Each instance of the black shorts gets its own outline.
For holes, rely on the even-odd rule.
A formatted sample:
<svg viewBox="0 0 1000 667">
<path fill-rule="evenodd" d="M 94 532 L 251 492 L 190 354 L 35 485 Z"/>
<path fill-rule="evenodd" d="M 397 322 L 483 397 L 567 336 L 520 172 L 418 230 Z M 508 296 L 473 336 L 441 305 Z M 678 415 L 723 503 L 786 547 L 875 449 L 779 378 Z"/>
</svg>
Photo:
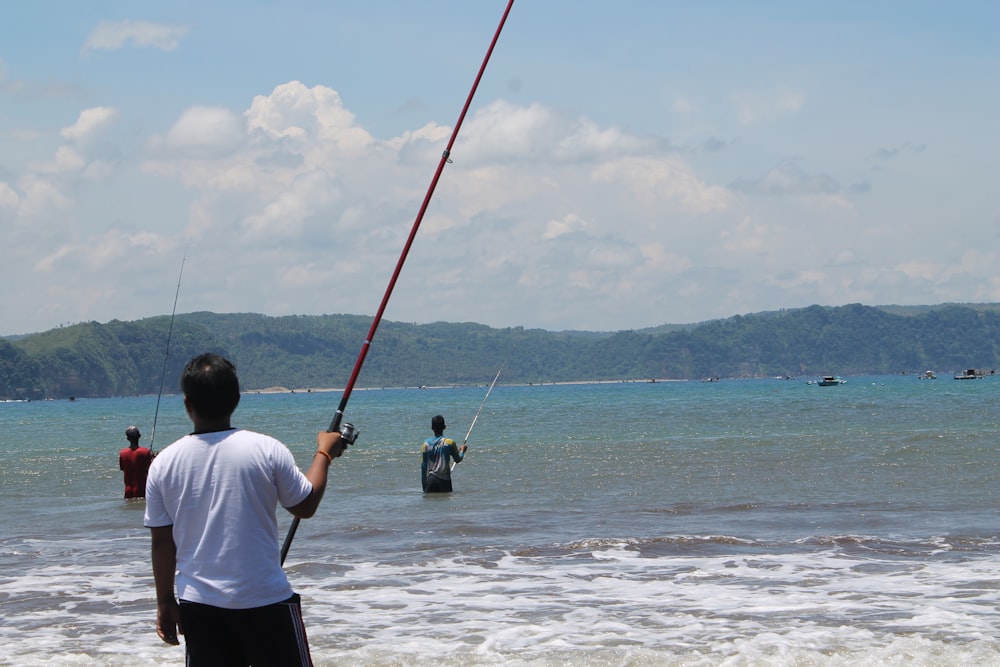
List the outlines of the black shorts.
<svg viewBox="0 0 1000 667">
<path fill-rule="evenodd" d="M 252 665 L 259 667 L 312 666 L 304 624 L 302 620 L 300 598 L 298 593 L 284 601 L 261 607 L 246 609 L 228 609 L 182 600 L 180 610 L 188 667 L 209 666 L 230 667 Z"/>
<path fill-rule="evenodd" d="M 424 492 L 428 493 L 441 492 L 452 492 L 453 490 L 451 479 L 440 479 L 428 474 L 423 487 Z"/>
</svg>

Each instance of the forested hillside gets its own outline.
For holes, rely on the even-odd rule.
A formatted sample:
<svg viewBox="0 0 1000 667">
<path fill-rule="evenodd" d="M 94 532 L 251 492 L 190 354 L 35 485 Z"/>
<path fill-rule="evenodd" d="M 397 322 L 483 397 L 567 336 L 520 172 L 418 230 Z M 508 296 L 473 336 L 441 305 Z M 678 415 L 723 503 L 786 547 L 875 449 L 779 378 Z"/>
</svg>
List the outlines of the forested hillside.
<svg viewBox="0 0 1000 667">
<path fill-rule="evenodd" d="M 933 368 L 945 373 L 968 368 L 991 369 L 1000 366 L 1000 318 L 995 305 L 882 308 L 855 304 L 841 307 L 812 307 L 735 317 L 688 326 L 667 325 L 646 331 L 596 332 L 552 332 L 518 327 L 497 329 L 474 323 L 412 324 L 384 321 L 380 326 L 358 380 L 358 387 L 406 386 L 484 383 L 505 363 L 503 382 L 514 383 L 596 380 L 678 379 L 914 373 Z M 256 314 L 218 314 L 204 312 L 176 315 L 166 357 L 170 317 L 163 316 L 130 322 L 84 323 L 9 340 L 0 339 L 0 399 L 90 397 L 158 393 L 163 377 L 167 394 L 176 391 L 179 374 L 186 360 L 203 350 L 220 352 L 236 362 L 245 389 L 338 387 L 345 385 L 371 323 L 371 317 L 348 315 L 270 317 Z"/>
</svg>

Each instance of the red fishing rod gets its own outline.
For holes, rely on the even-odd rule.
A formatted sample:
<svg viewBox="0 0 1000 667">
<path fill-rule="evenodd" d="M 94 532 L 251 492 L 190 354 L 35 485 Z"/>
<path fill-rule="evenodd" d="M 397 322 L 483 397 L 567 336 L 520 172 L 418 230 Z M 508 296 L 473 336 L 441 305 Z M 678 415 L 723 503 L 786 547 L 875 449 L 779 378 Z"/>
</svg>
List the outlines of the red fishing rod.
<svg viewBox="0 0 1000 667">
<path fill-rule="evenodd" d="M 445 165 L 450 162 L 450 153 L 479 84 L 513 4 L 514 0 L 509 0 L 462 109 L 418 212 L 377 311 L 345 388 L 340 402 L 328 429 L 329 432 L 341 431 L 351 443 L 357 434 L 352 425 L 345 423 L 341 430 L 343 414 L 389 300 Z M 294 517 L 281 549 L 281 565 L 284 562 L 300 521 L 298 517 Z"/>
</svg>

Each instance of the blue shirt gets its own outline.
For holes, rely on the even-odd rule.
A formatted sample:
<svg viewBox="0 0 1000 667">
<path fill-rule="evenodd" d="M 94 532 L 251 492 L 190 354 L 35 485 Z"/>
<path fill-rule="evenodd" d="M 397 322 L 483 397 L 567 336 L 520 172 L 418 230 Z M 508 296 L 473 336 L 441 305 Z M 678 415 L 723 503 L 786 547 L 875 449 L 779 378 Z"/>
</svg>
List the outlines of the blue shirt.
<svg viewBox="0 0 1000 667">
<path fill-rule="evenodd" d="M 450 480 L 451 464 L 449 460 L 454 459 L 456 463 L 463 459 L 463 455 L 456 443 L 452 440 L 443 436 L 435 436 L 424 441 L 421 450 L 421 470 L 422 480 L 426 481 L 429 475 L 441 480 Z"/>
</svg>

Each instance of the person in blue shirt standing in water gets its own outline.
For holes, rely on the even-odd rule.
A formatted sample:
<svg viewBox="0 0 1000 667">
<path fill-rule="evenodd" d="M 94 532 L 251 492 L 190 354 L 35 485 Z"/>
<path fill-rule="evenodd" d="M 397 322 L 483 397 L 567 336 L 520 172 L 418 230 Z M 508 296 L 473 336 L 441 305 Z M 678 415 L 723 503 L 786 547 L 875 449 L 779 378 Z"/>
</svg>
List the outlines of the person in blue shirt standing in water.
<svg viewBox="0 0 1000 667">
<path fill-rule="evenodd" d="M 421 448 L 421 471 L 423 491 L 427 493 L 445 493 L 452 492 L 451 469 L 451 458 L 457 463 L 462 461 L 467 448 L 464 444 L 460 447 L 453 440 L 444 437 L 443 433 L 446 427 L 444 417 L 436 414 L 431 421 L 431 427 L 435 436 L 424 441 Z"/>
</svg>

